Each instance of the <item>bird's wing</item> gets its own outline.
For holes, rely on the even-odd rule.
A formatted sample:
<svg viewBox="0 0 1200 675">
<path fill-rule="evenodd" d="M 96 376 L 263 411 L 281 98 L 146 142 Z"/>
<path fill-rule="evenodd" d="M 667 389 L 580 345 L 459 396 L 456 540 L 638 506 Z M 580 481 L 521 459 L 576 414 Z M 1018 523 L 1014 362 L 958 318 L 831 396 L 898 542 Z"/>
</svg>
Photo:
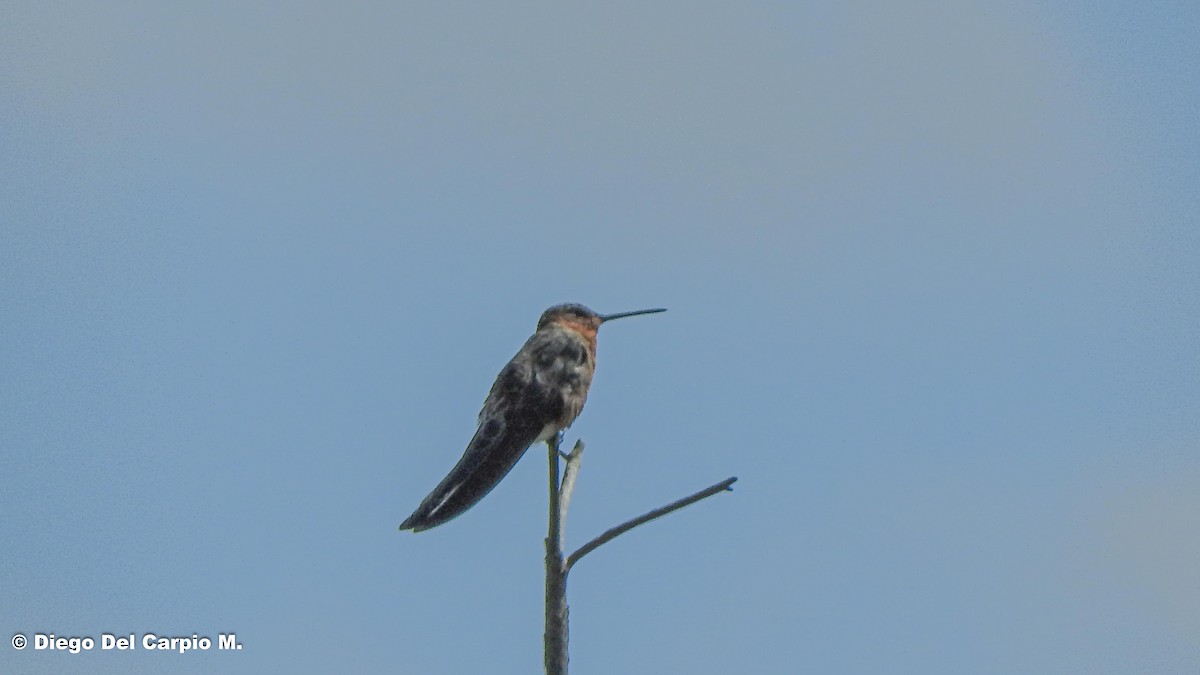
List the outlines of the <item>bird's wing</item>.
<svg viewBox="0 0 1200 675">
<path fill-rule="evenodd" d="M 548 423 L 556 419 L 562 412 L 562 397 L 535 383 L 532 349 L 524 349 L 500 373 L 481 411 L 478 428 L 459 462 L 399 528 L 421 531 L 441 524 L 463 513 L 485 496 L 503 479 L 532 443 L 539 439 Z"/>
</svg>

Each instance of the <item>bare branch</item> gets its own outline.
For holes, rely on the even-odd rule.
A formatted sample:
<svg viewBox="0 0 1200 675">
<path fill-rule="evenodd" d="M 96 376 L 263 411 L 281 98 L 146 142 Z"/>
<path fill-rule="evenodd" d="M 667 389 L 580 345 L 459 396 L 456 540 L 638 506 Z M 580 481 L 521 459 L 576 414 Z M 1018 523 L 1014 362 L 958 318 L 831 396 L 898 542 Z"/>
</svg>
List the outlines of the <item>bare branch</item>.
<svg viewBox="0 0 1200 675">
<path fill-rule="evenodd" d="M 577 440 L 572 450 L 569 454 L 558 453 L 567 461 L 563 473 L 560 491 L 560 520 L 559 524 L 560 540 L 565 539 L 565 524 L 575 485 L 581 465 L 584 446 L 583 440 Z"/>
<path fill-rule="evenodd" d="M 544 660 L 546 675 L 566 675 L 568 664 L 568 607 L 566 599 L 566 578 L 561 545 L 561 526 L 560 515 L 562 508 L 559 479 L 559 447 L 562 436 L 556 435 L 548 441 L 549 497 L 549 520 L 547 536 L 545 542 L 546 547 Z"/>
<path fill-rule="evenodd" d="M 605 543 L 638 526 L 713 495 L 725 491 L 732 491 L 731 486 L 738 478 L 731 477 L 694 494 L 627 521 L 608 530 L 585 544 L 568 556 L 564 565 L 564 574 L 569 571 L 581 558 Z"/>
<path fill-rule="evenodd" d="M 547 441 L 548 450 L 549 516 L 545 561 L 545 610 L 544 663 L 546 675 L 568 675 L 569 610 L 566 594 L 568 572 L 578 560 L 605 543 L 638 526 L 720 492 L 730 490 L 737 477 L 732 477 L 703 490 L 614 527 L 587 543 L 564 560 L 562 548 L 566 519 L 581 465 L 584 446 L 583 440 L 577 441 L 570 453 L 564 453 L 559 449 L 563 439 L 561 433 Z M 560 459 L 565 462 L 560 479 Z"/>
<path fill-rule="evenodd" d="M 559 480 L 559 458 L 560 454 L 559 447 L 562 439 L 560 434 L 546 441 L 548 452 L 549 488 L 548 547 L 552 542 L 556 549 L 561 549 L 561 535 L 560 524 L 561 498 Z"/>
</svg>

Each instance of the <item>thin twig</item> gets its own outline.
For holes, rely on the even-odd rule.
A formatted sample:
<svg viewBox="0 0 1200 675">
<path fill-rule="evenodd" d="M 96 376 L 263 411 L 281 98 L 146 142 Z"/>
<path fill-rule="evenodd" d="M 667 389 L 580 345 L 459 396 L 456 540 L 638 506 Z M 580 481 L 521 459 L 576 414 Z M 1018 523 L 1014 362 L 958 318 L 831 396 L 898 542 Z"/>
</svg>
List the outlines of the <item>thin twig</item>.
<svg viewBox="0 0 1200 675">
<path fill-rule="evenodd" d="M 583 440 L 577 440 L 570 454 L 559 453 L 566 461 L 560 488 L 560 516 L 559 529 L 560 543 L 565 537 L 565 524 L 572 497 L 582 460 L 584 445 Z"/>
<path fill-rule="evenodd" d="M 694 494 L 627 521 L 608 530 L 585 544 L 567 557 L 564 567 L 564 574 L 569 571 L 580 559 L 603 544 L 640 525 L 723 491 L 732 491 L 731 486 L 738 478 L 731 477 Z"/>
</svg>

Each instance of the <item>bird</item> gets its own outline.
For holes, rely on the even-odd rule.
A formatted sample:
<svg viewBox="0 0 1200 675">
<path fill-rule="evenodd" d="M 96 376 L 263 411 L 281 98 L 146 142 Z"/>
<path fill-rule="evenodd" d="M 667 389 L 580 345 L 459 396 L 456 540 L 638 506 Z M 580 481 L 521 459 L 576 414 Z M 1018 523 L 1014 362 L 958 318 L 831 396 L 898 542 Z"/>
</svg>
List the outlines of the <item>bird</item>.
<svg viewBox="0 0 1200 675">
<path fill-rule="evenodd" d="M 398 528 L 419 532 L 442 524 L 462 514 L 481 500 L 505 477 L 530 446 L 554 438 L 573 423 L 583 408 L 595 372 L 597 331 L 601 324 L 620 318 L 667 311 L 661 308 L 606 314 L 600 314 L 580 304 L 567 303 L 551 306 L 539 318 L 535 332 L 499 373 L 486 398 L 479 416 L 476 430 L 458 463 Z"/>
</svg>

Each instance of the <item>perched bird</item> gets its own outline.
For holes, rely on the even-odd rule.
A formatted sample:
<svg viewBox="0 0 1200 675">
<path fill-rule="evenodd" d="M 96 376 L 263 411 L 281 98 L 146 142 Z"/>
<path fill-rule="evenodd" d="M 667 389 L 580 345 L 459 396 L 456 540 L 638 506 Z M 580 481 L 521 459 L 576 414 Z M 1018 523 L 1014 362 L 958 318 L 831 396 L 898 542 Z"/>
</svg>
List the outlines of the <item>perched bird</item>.
<svg viewBox="0 0 1200 675">
<path fill-rule="evenodd" d="M 602 323 L 618 318 L 667 311 L 662 308 L 602 315 L 578 304 L 561 304 L 549 308 L 541 315 L 535 332 L 499 374 L 488 395 L 479 416 L 477 429 L 460 460 L 451 471 L 400 526 L 400 530 L 422 531 L 449 521 L 472 507 L 498 484 L 531 445 L 550 439 L 571 425 L 582 409 L 594 374 L 597 330 Z"/>
</svg>

